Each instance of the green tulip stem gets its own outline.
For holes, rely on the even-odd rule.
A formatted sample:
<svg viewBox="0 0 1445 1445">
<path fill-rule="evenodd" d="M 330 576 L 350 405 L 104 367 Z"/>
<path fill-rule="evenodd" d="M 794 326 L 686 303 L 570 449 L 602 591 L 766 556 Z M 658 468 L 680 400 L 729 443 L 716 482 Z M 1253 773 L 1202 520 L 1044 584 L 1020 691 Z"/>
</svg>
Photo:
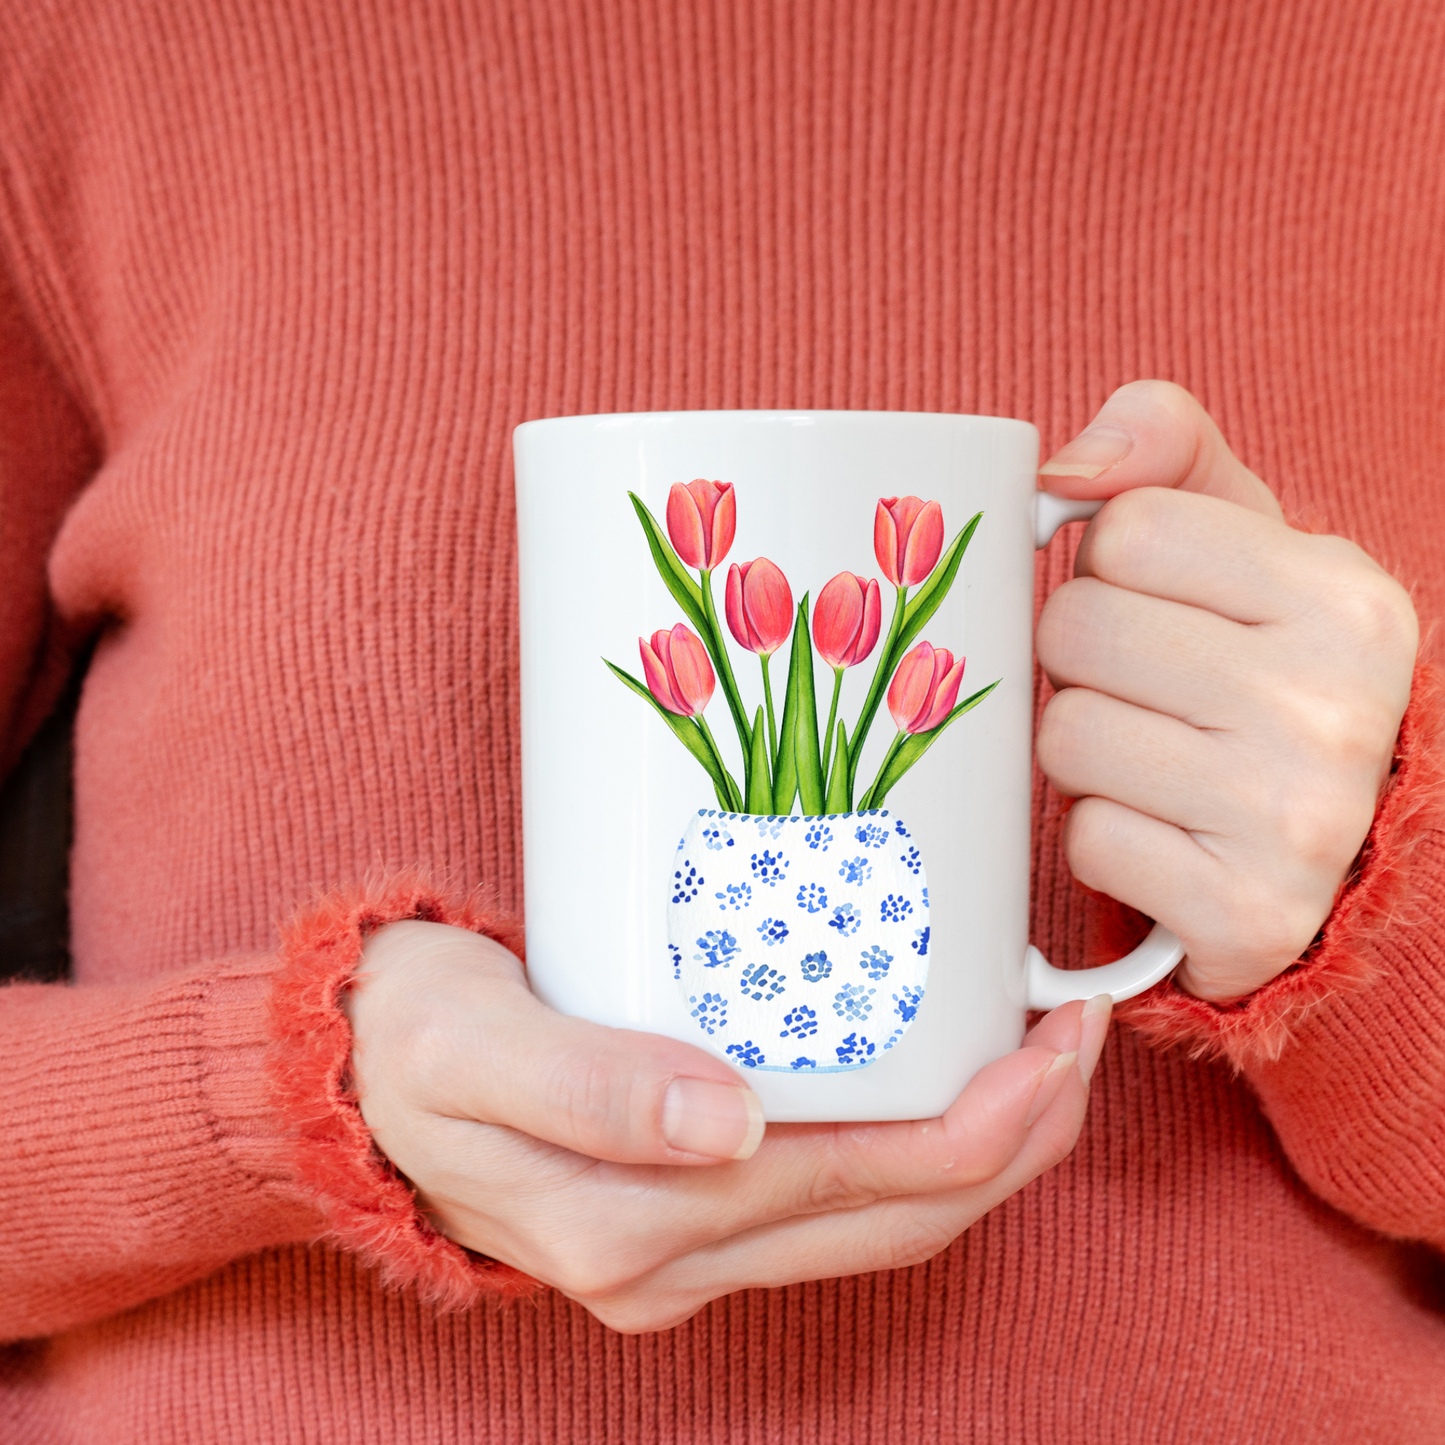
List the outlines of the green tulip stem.
<svg viewBox="0 0 1445 1445">
<path fill-rule="evenodd" d="M 887 752 L 873 784 L 858 805 L 858 811 L 866 811 L 874 807 L 873 794 L 877 787 L 878 782 L 882 780 L 895 756 L 906 741 L 909 735 L 900 730 L 896 735 Z"/>
<path fill-rule="evenodd" d="M 850 742 L 849 789 L 853 788 L 864 742 L 898 661 L 893 655 L 903 624 L 908 588 L 900 585 L 897 589 L 895 610 L 886 642 L 880 654 L 879 661 L 861 714 Z"/>
<path fill-rule="evenodd" d="M 831 764 L 834 728 L 845 667 L 839 666 L 834 668 L 835 680 L 826 730 L 823 751 L 823 774 L 828 777 Z"/>
<path fill-rule="evenodd" d="M 769 670 L 770 654 L 760 654 L 760 662 L 762 672 L 768 730 L 769 748 L 769 761 L 772 774 L 776 777 L 779 763 L 778 738 L 774 715 L 774 706 L 770 683 Z"/>
<path fill-rule="evenodd" d="M 717 616 L 710 585 L 711 571 L 703 570 L 700 575 L 704 613 L 710 635 L 703 639 L 713 659 L 740 741 L 746 773 L 750 775 L 752 733 L 732 669 Z"/>
<path fill-rule="evenodd" d="M 717 763 L 718 768 L 727 786 L 730 796 L 729 805 L 734 812 L 740 813 L 744 811 L 737 784 L 728 771 L 722 759 L 719 748 L 703 714 L 700 712 L 694 717 Z"/>
</svg>

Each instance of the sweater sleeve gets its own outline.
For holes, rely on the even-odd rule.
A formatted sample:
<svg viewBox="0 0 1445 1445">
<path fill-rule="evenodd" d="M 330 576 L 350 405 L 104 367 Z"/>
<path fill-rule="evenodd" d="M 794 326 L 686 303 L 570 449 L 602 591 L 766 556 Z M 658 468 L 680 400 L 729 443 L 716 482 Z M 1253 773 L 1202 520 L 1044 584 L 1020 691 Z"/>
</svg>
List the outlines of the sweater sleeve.
<svg viewBox="0 0 1445 1445">
<path fill-rule="evenodd" d="M 465 1305 L 485 1291 L 526 1289 L 524 1276 L 468 1253 L 428 1228 L 407 1186 L 374 1150 L 345 1081 L 351 1036 L 337 1002 L 359 960 L 365 930 L 396 917 L 425 917 L 467 926 L 519 947 L 516 928 L 477 901 L 451 901 L 415 880 L 395 880 L 335 895 L 286 928 L 276 952 L 199 962 L 186 971 L 143 983 L 81 986 L 21 984 L 0 988 L 0 1221 L 0 1341 L 46 1335 L 156 1298 L 265 1246 L 325 1238 L 359 1252 L 388 1278 L 446 1305 Z M 91 427 L 30 323 L 19 293 L 0 266 L 0 588 L 0 776 L 57 697 L 81 639 L 65 635 L 47 591 L 47 560 L 67 510 L 99 462 Z"/>
<path fill-rule="evenodd" d="M 1307 1185 L 1332 1206 L 1379 1233 L 1445 1247 L 1445 717 L 1445 689 L 1435 668 L 1421 666 L 1399 735 L 1392 777 L 1366 842 L 1319 937 L 1299 962 L 1245 1000 L 1222 1008 L 1194 998 L 1169 981 L 1120 1008 L 1120 1017 L 1160 1044 L 1181 1044 L 1197 1056 L 1223 1056 L 1250 1080 L 1290 1160 Z"/>
<path fill-rule="evenodd" d="M 213 960 L 154 984 L 80 987 L 18 984 L 0 991 L 0 1129 L 8 1142 L 0 1168 L 0 1213 L 8 1243 L 0 1258 L 0 1340 L 50 1334 L 163 1295 L 246 1254 L 274 1245 L 323 1239 L 357 1252 L 392 1285 L 407 1285 L 442 1308 L 464 1307 L 487 1293 L 524 1292 L 533 1282 L 508 1267 L 472 1254 L 432 1230 L 415 1205 L 410 1188 L 374 1149 L 346 1081 L 351 1036 L 337 1002 L 354 972 L 366 931 L 396 918 L 421 918 L 471 928 L 516 948 L 519 930 L 478 899 L 453 901 L 416 879 L 403 877 L 332 895 L 285 928 L 277 953 Z"/>
</svg>

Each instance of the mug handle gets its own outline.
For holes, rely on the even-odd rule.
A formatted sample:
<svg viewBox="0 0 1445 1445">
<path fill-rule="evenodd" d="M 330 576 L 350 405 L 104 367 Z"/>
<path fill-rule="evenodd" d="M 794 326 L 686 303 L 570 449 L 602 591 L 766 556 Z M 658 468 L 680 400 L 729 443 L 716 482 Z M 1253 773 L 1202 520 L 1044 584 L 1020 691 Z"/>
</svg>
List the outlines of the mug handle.
<svg viewBox="0 0 1445 1445">
<path fill-rule="evenodd" d="M 1030 1010 L 1046 1011 L 1071 1001 L 1083 1000 L 1107 992 L 1117 1002 L 1136 996 L 1169 975 L 1184 957 L 1184 949 L 1176 934 L 1156 922 L 1148 936 L 1131 953 L 1111 964 L 1080 970 L 1062 970 L 1052 967 L 1037 948 L 1030 944 L 1025 957 L 1026 1005 Z M 1093 517 L 1104 504 L 1098 500 L 1084 501 L 1061 498 L 1039 490 L 1034 497 L 1034 527 L 1036 548 L 1046 546 L 1062 524 Z"/>
</svg>

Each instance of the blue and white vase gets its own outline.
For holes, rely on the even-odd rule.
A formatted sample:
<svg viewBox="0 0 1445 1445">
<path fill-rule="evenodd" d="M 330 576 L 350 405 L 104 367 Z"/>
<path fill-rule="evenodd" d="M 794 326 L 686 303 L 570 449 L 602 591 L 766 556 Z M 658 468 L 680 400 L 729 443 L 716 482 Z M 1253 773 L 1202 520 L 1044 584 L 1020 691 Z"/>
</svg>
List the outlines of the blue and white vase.
<svg viewBox="0 0 1445 1445">
<path fill-rule="evenodd" d="M 922 1005 L 929 962 L 928 887 L 921 854 L 901 819 L 883 810 L 816 817 L 771 817 L 700 810 L 690 821 L 676 853 L 668 895 L 667 929 L 670 965 L 702 1040 L 737 1066 L 768 1071 L 822 1073 L 860 1069 L 876 1061 L 902 1038 Z"/>
</svg>

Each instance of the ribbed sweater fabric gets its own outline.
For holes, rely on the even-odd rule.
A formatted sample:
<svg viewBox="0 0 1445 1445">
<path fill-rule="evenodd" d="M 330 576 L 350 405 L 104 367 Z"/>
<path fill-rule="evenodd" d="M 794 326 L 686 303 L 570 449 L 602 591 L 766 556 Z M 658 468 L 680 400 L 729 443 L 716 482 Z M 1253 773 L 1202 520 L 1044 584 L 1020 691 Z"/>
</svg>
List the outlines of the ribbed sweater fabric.
<svg viewBox="0 0 1445 1445">
<path fill-rule="evenodd" d="M 1391 806 L 1320 950 L 1239 1010 L 1210 1010 L 1164 990 L 1113 1031 L 1076 1152 L 922 1267 L 722 1299 L 672 1332 L 624 1339 L 554 1293 L 509 1299 L 512 1280 L 427 1235 L 347 1112 L 336 995 L 368 917 L 451 916 L 506 937 L 521 906 L 516 598 L 509 429 L 534 416 L 651 409 L 790 406 L 983 412 L 1032 418 L 1055 448 L 1125 379 L 1164 375 L 1191 387 L 1298 522 L 1352 536 L 1411 585 L 1427 631 L 1444 612 L 1445 9 L 1395 0 L 846 0 L 510 0 L 0 0 L 0 719 L 11 760 L 54 701 L 73 657 L 95 642 L 77 727 L 72 986 L 13 986 L 0 1003 L 0 1434 L 6 1442 L 789 1442 L 1428 1442 L 1445 1426 L 1445 844 L 1427 809 L 1440 762 L 1430 690 L 1418 690 Z M 1034 937 L 1054 960 L 1078 963 L 1128 922 L 1071 884 L 1059 850 L 1058 801 L 1035 787 Z M 1065 539 L 1040 560 L 1040 596 L 1069 574 Z M 480 886 L 491 905 L 446 903 Z"/>
</svg>

